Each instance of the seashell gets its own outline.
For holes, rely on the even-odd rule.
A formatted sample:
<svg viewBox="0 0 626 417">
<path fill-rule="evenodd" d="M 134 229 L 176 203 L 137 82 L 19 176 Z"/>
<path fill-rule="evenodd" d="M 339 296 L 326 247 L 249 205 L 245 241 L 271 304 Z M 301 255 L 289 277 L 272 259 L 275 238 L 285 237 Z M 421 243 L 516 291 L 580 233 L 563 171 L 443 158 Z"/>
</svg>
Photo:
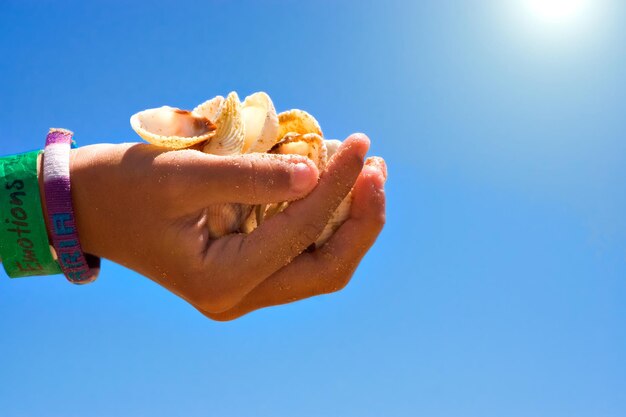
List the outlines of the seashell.
<svg viewBox="0 0 626 417">
<path fill-rule="evenodd" d="M 215 123 L 217 127 L 215 134 L 207 143 L 203 148 L 203 152 L 218 155 L 228 155 L 241 154 L 245 135 L 243 122 L 241 114 L 241 104 L 236 92 L 231 92 L 218 109 L 215 119 Z"/>
<path fill-rule="evenodd" d="M 199 105 L 193 109 L 193 113 L 204 117 L 210 120 L 215 120 L 218 112 L 224 101 L 224 96 L 219 95 Z"/>
<path fill-rule="evenodd" d="M 246 97 L 242 105 L 242 113 L 245 129 L 245 141 L 243 149 L 243 153 L 258 152 L 267 152 L 276 142 L 278 138 L 279 122 L 274 106 L 269 96 L 263 92 L 258 92 Z"/>
<path fill-rule="evenodd" d="M 278 138 L 282 139 L 286 134 L 291 132 L 300 134 L 313 133 L 323 137 L 323 134 L 319 124 L 315 118 L 305 111 L 297 109 L 293 109 L 288 111 L 280 113 L 278 116 L 279 120 L 279 127 Z"/>
<path fill-rule="evenodd" d="M 330 218 L 328 222 L 322 232 L 318 238 L 315 242 L 315 246 L 320 247 L 324 245 L 333 234 L 348 218 L 350 214 L 351 205 L 352 201 L 352 193 L 350 192 L 342 201 L 333 213 Z"/>
<path fill-rule="evenodd" d="M 316 133 L 299 134 L 291 132 L 285 135 L 283 139 L 274 146 L 269 152 L 275 154 L 295 154 L 307 157 L 313 161 L 321 172 L 325 169 L 327 161 L 327 152 L 324 140 Z M 282 203 L 268 204 L 263 211 L 263 215 L 256 218 L 256 223 L 260 224 L 263 219 L 271 217 L 283 211 L 288 205 L 287 201 Z"/>
<path fill-rule="evenodd" d="M 315 247 L 321 247 L 332 235 L 348 218 L 350 214 L 352 199 L 352 193 L 350 192 L 342 201 L 333 213 L 327 224 L 315 243 Z M 342 143 L 341 141 L 332 139 L 334 140 L 323 140 L 327 150 L 327 157 L 329 161 L 332 158 Z"/>
<path fill-rule="evenodd" d="M 289 133 L 268 152 L 278 154 L 295 154 L 307 157 L 315 163 L 320 172 L 324 170 L 326 166 L 328 158 L 325 142 L 319 134 L 313 133 L 300 134 L 296 133 Z"/>
<path fill-rule="evenodd" d="M 209 221 L 207 226 L 210 238 L 215 239 L 239 231 L 245 219 L 249 217 L 254 206 L 241 204 L 217 204 L 207 207 L 207 214 Z"/>
<path fill-rule="evenodd" d="M 216 126 L 207 118 L 193 113 L 193 112 L 167 106 L 145 110 L 133 115 L 130 120 L 131 126 L 140 137 L 152 144 L 173 149 L 179 149 L 186 148 L 205 141 L 213 137 L 216 133 Z"/>
<path fill-rule="evenodd" d="M 272 101 L 266 93 L 260 92 L 250 95 L 241 103 L 236 92 L 231 92 L 227 97 L 217 96 L 188 111 L 166 106 L 137 113 L 131 117 L 131 126 L 142 138 L 151 143 L 173 149 L 187 148 L 201 143 L 203 152 L 218 155 L 232 155 L 250 152 L 266 152 L 278 154 L 296 154 L 308 157 L 316 164 L 320 172 L 325 169 L 328 161 L 336 152 L 342 142 L 335 140 L 324 140 L 320 126 L 315 118 L 303 110 L 293 109 L 277 115 Z M 241 231 L 248 233 L 252 231 L 266 219 L 284 210 L 290 203 L 283 202 L 267 205 L 221 204 L 207 207 L 209 237 L 213 239 Z M 322 246 L 349 216 L 352 197 L 351 192 L 341 202 L 315 243 L 316 248 Z"/>
<path fill-rule="evenodd" d="M 296 154 L 305 156 L 314 161 L 320 171 L 324 170 L 328 161 L 337 151 L 341 144 L 341 141 L 335 140 L 323 140 L 319 135 L 312 133 L 301 135 L 293 133 L 289 133 L 278 143 L 271 149 L 270 153 L 291 154 Z M 344 222 L 349 217 L 352 199 L 350 192 L 342 201 L 331 216 L 327 224 L 318 238 L 315 242 L 315 247 L 321 247 Z M 269 218 L 284 210 L 288 206 L 288 202 L 287 203 L 271 204 L 266 207 L 264 213 L 264 218 Z"/>
<path fill-rule="evenodd" d="M 202 152 L 217 155 L 232 155 L 242 153 L 245 137 L 245 129 L 242 114 L 242 107 L 236 92 L 232 92 L 225 98 L 218 96 L 202 104 L 194 109 L 195 113 L 208 117 L 214 117 L 217 128 L 215 136 L 203 146 Z M 232 203 L 215 205 L 207 208 L 209 217 L 208 228 L 210 238 L 218 238 L 238 231 L 245 219 L 249 216 L 253 206 Z"/>
<path fill-rule="evenodd" d="M 243 222 L 241 226 L 241 231 L 244 233 L 250 233 L 260 225 L 263 221 L 266 216 L 265 215 L 267 205 L 263 204 L 259 205 L 255 205 L 253 209 L 248 216 Z"/>
<path fill-rule="evenodd" d="M 325 145 L 327 150 L 327 158 L 329 162 L 332 157 L 333 157 L 338 150 L 341 145 L 342 145 L 342 141 L 341 141 L 334 139 L 325 139 L 324 142 Z"/>
<path fill-rule="evenodd" d="M 290 204 L 287 202 L 280 202 L 282 203 L 266 204 L 262 211 L 263 216 L 259 219 L 262 221 L 257 220 L 257 224 L 261 224 L 264 219 L 269 218 L 283 211 Z"/>
</svg>

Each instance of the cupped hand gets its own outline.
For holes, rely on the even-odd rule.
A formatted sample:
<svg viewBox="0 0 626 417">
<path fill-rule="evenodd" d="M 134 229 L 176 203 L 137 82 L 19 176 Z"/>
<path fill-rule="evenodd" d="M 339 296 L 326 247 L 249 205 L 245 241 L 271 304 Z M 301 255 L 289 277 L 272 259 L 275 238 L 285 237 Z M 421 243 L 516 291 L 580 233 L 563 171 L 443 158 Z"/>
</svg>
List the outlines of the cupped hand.
<svg viewBox="0 0 626 417">
<path fill-rule="evenodd" d="M 148 277 L 189 302 L 206 316 L 216 320 L 230 320 L 257 309 L 336 291 L 347 284 L 363 256 L 375 241 L 385 222 L 385 204 L 384 185 L 386 174 L 385 162 L 379 158 L 364 159 L 370 142 L 364 135 L 356 134 L 347 139 L 321 175 L 308 159 L 293 155 L 250 154 L 230 157 L 209 155 L 195 150 L 173 151 L 145 144 L 95 145 L 73 150 L 71 157 L 72 193 L 78 229 L 84 251 L 112 260 Z M 232 234 L 216 239 L 208 238 L 206 206 L 227 203 L 260 204 L 294 201 L 283 212 L 267 220 L 249 234 Z M 353 198 L 350 216 L 324 246 L 307 251 L 322 231 L 334 210 L 352 188 Z"/>
</svg>

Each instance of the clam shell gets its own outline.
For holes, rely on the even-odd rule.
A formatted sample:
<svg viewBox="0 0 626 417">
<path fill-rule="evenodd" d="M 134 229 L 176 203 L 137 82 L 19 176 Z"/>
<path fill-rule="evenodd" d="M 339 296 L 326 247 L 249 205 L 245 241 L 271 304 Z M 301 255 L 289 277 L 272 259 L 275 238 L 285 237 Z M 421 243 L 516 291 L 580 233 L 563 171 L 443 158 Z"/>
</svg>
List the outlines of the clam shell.
<svg viewBox="0 0 626 417">
<path fill-rule="evenodd" d="M 279 120 L 279 127 L 278 138 L 281 139 L 287 134 L 291 132 L 300 134 L 313 133 L 323 137 L 323 134 L 319 124 L 315 118 L 305 111 L 297 109 L 293 109 L 288 111 L 280 113 L 278 116 Z"/>
<path fill-rule="evenodd" d="M 248 216 L 244 221 L 241 226 L 240 230 L 244 233 L 250 233 L 255 229 L 261 224 L 265 217 L 265 213 L 267 205 L 265 203 L 260 205 L 255 205 Z"/>
<path fill-rule="evenodd" d="M 351 191 L 342 201 L 332 215 L 321 234 L 315 242 L 315 247 L 321 247 L 348 218 L 350 214 L 351 204 L 353 200 Z"/>
<path fill-rule="evenodd" d="M 218 112 L 224 101 L 224 97 L 220 95 L 215 97 L 204 102 L 193 109 L 193 113 L 204 117 L 210 120 L 215 120 Z"/>
<path fill-rule="evenodd" d="M 325 169 L 327 161 L 327 152 L 324 140 L 318 134 L 312 133 L 303 134 L 289 133 L 268 152 L 270 153 L 281 154 L 295 154 L 307 157 L 313 161 L 321 172 Z M 268 204 L 263 211 L 262 216 L 256 220 L 258 225 L 265 218 L 269 218 L 283 211 L 288 205 L 287 201 L 282 203 Z"/>
<path fill-rule="evenodd" d="M 215 123 L 217 127 L 215 134 L 203 147 L 203 152 L 218 155 L 232 155 L 241 153 L 243 147 L 245 134 L 241 111 L 241 104 L 236 92 L 231 92 L 221 105 L 215 117 Z"/>
<path fill-rule="evenodd" d="M 252 210 L 253 206 L 240 204 L 215 204 L 206 208 L 209 221 L 207 225 L 210 238 L 215 239 L 239 231 L 245 219 L 249 217 Z"/>
<path fill-rule="evenodd" d="M 258 92 L 246 97 L 243 103 L 241 111 L 245 129 L 245 139 L 243 149 L 243 153 L 254 152 L 267 152 L 276 142 L 278 137 L 279 123 L 275 108 L 269 96 L 263 92 Z"/>
<path fill-rule="evenodd" d="M 350 214 L 352 199 L 352 193 L 350 192 L 342 201 L 335 211 L 333 213 L 327 224 L 315 243 L 315 247 L 321 247 L 332 235 L 348 218 Z M 324 141 L 327 151 L 327 157 L 329 161 L 341 146 L 342 142 L 338 140 L 326 140 Z"/>
<path fill-rule="evenodd" d="M 186 148 L 205 141 L 213 137 L 216 133 L 216 126 L 207 118 L 189 111 L 179 109 L 167 106 L 145 110 L 133 115 L 130 120 L 131 126 L 140 137 L 152 144 L 173 149 L 179 149 Z"/>
<path fill-rule="evenodd" d="M 213 117 L 217 126 L 216 135 L 203 146 L 203 152 L 218 155 L 232 155 L 241 153 L 244 144 L 245 132 L 239 98 L 235 92 L 231 92 L 225 100 L 221 95 L 205 102 L 194 109 L 194 113 L 204 116 L 208 118 Z M 249 215 L 252 210 L 252 206 L 232 203 L 234 204 L 221 204 L 210 206 L 206 209 L 209 220 L 207 226 L 210 238 L 215 239 L 238 231 L 244 221 Z"/>
<path fill-rule="evenodd" d="M 325 139 L 324 142 L 325 145 L 327 150 L 327 157 L 329 161 L 335 154 L 339 148 L 342 144 L 342 142 L 338 140 L 334 139 Z"/>
<path fill-rule="evenodd" d="M 320 172 L 324 170 L 326 166 L 328 158 L 325 142 L 319 134 L 313 133 L 300 134 L 294 133 L 289 133 L 269 151 L 270 153 L 281 154 L 295 154 L 307 157 L 315 163 Z"/>
<path fill-rule="evenodd" d="M 329 159 L 335 154 L 342 142 L 335 140 L 324 140 L 321 128 L 315 118 L 303 110 L 293 109 L 277 115 L 272 101 L 266 93 L 260 92 L 248 96 L 242 104 L 234 91 L 226 97 L 217 96 L 203 103 L 190 112 L 167 106 L 143 111 L 131 117 L 131 126 L 144 139 L 153 144 L 173 149 L 182 149 L 204 142 L 203 152 L 218 155 L 233 155 L 248 152 L 265 152 L 281 154 L 296 154 L 308 157 L 316 164 L 320 172 L 324 170 Z M 252 206 L 240 204 L 220 204 L 207 207 L 209 236 L 213 239 L 241 231 L 249 233 L 265 220 L 284 210 L 290 203 L 283 202 L 274 204 Z M 335 211 L 315 244 L 318 248 L 323 245 L 349 216 L 352 195 L 348 194 Z"/>
</svg>

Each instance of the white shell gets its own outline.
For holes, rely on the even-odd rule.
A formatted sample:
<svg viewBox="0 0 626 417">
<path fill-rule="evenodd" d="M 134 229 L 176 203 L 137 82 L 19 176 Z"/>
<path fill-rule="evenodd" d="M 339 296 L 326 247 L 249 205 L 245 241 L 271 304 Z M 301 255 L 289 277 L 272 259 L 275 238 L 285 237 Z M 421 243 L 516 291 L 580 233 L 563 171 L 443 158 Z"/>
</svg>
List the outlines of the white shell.
<svg viewBox="0 0 626 417">
<path fill-rule="evenodd" d="M 242 153 L 244 143 L 245 133 L 239 98 L 236 92 L 231 92 L 225 100 L 221 95 L 207 101 L 194 109 L 194 112 L 202 115 L 208 118 L 213 117 L 217 126 L 216 135 L 202 148 L 203 152 L 216 155 L 233 155 Z M 240 229 L 243 222 L 252 210 L 252 206 L 233 203 L 214 205 L 207 208 L 209 236 L 214 239 L 236 232 Z"/>
<path fill-rule="evenodd" d="M 323 134 L 319 124 L 315 118 L 305 111 L 297 109 L 293 109 L 288 111 L 280 113 L 278 116 L 279 120 L 279 127 L 278 138 L 281 139 L 288 133 L 296 133 L 300 134 L 313 133 L 323 137 Z"/>
<path fill-rule="evenodd" d="M 243 153 L 256 152 L 267 152 L 276 142 L 278 138 L 279 123 L 275 108 L 269 96 L 263 92 L 257 92 L 247 97 L 243 102 L 241 112 L 245 130 L 245 139 L 243 149 Z"/>
<path fill-rule="evenodd" d="M 186 148 L 205 141 L 213 137 L 216 133 L 216 127 L 209 119 L 191 112 L 167 106 L 145 110 L 133 115 L 130 120 L 131 126 L 140 137 L 152 144 L 173 149 L 179 149 Z"/>
<path fill-rule="evenodd" d="M 333 234 L 348 218 L 350 214 L 352 199 L 352 193 L 350 192 L 342 201 L 332 215 L 321 234 L 315 242 L 316 247 L 321 247 Z"/>
<path fill-rule="evenodd" d="M 217 96 L 199 105 L 191 112 L 166 106 L 137 113 L 131 117 L 131 126 L 142 138 L 151 143 L 173 149 L 182 149 L 204 142 L 203 152 L 218 155 L 234 155 L 249 152 L 264 152 L 284 154 L 296 154 L 308 157 L 316 164 L 321 173 L 325 169 L 328 161 L 336 152 L 342 142 L 335 140 L 324 140 L 322 131 L 316 119 L 306 111 L 295 109 L 277 114 L 271 99 L 266 93 L 260 92 L 248 96 L 242 104 L 234 91 L 226 97 Z M 209 236 L 213 239 L 241 231 L 249 233 L 265 220 L 284 210 L 290 203 L 283 202 L 269 205 L 220 204 L 207 207 Z M 352 199 L 351 192 L 342 201 L 315 243 L 316 247 L 322 246 L 349 216 Z"/>
<path fill-rule="evenodd" d="M 303 134 L 289 133 L 269 151 L 270 153 L 279 154 L 295 154 L 307 157 L 313 161 L 321 172 L 325 169 L 327 161 L 327 152 L 324 140 L 318 134 L 312 133 Z M 280 203 L 268 204 L 264 209 L 262 218 L 269 218 L 283 211 L 288 205 L 287 201 Z M 257 218 L 257 223 L 260 221 Z"/>
<path fill-rule="evenodd" d="M 325 145 L 327 150 L 327 157 L 329 161 L 335 154 L 339 148 L 342 144 L 342 142 L 338 140 L 334 139 L 325 139 L 324 142 Z"/>
<path fill-rule="evenodd" d="M 241 114 L 241 104 L 236 92 L 231 92 L 221 105 L 216 115 L 214 122 L 217 126 L 215 134 L 207 143 L 203 148 L 203 152 L 218 155 L 231 155 L 240 154 L 243 148 L 245 132 Z"/>
<path fill-rule="evenodd" d="M 326 243 L 332 234 L 349 218 L 352 200 L 352 192 L 350 192 L 342 201 L 335 211 L 333 213 L 327 224 L 315 243 L 316 247 L 319 247 Z M 340 140 L 324 140 L 326 147 L 328 160 L 330 160 L 335 154 L 342 143 Z"/>
<path fill-rule="evenodd" d="M 219 95 L 204 102 L 193 109 L 193 113 L 197 114 L 206 118 L 212 121 L 216 119 L 217 114 L 222 105 L 225 100 L 223 96 Z"/>
<path fill-rule="evenodd" d="M 315 163 L 320 172 L 324 170 L 328 160 L 325 142 L 320 135 L 313 133 L 300 134 L 294 133 L 289 133 L 269 151 L 270 153 L 283 154 L 295 154 L 307 157 Z"/>
</svg>

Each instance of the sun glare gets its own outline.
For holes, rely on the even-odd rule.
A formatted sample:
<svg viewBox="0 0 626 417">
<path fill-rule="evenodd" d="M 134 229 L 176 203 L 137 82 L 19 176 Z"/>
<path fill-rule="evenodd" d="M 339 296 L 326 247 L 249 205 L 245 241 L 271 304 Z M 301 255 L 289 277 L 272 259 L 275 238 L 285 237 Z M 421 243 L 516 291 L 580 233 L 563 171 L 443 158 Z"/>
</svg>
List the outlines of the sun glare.
<svg viewBox="0 0 626 417">
<path fill-rule="evenodd" d="M 546 23 L 559 24 L 568 24 L 581 19 L 588 10 L 590 4 L 594 0 L 526 0 L 526 4 L 529 12 L 534 17 Z"/>
</svg>

